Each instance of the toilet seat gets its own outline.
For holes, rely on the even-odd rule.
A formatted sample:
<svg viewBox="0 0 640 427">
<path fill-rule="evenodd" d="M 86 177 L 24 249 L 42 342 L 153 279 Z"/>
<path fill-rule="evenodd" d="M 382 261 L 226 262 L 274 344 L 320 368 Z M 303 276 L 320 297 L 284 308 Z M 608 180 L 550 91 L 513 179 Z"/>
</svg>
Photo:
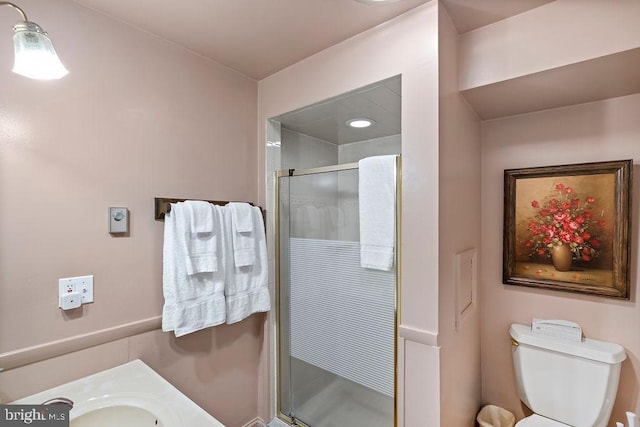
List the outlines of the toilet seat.
<svg viewBox="0 0 640 427">
<path fill-rule="evenodd" d="M 521 420 L 517 423 L 516 423 L 515 427 L 572 427 L 568 425 L 536 414 L 535 414 Z"/>
</svg>

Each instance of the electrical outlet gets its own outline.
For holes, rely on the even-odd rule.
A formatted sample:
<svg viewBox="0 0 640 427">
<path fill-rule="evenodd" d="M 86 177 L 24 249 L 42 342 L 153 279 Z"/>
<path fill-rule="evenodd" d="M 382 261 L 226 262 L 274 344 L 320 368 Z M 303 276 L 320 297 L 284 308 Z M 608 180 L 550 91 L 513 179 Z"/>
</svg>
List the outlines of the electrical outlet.
<svg viewBox="0 0 640 427">
<path fill-rule="evenodd" d="M 69 280 L 65 282 L 63 288 L 63 293 L 70 293 L 75 292 L 75 282 Z"/>
<path fill-rule="evenodd" d="M 76 292 L 80 293 L 82 300 L 82 304 L 90 303 L 94 302 L 93 283 L 93 274 L 88 276 L 84 276 L 59 279 L 59 300 L 65 295 Z"/>
</svg>

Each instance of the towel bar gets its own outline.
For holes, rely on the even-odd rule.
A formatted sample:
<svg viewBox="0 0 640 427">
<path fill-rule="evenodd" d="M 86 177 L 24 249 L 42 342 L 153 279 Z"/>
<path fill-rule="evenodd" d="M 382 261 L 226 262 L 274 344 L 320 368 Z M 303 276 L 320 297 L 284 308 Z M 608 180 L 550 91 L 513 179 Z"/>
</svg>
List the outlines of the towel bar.
<svg viewBox="0 0 640 427">
<path fill-rule="evenodd" d="M 168 198 L 161 198 L 155 197 L 155 220 L 163 220 L 166 213 L 170 212 L 171 208 L 171 203 L 183 202 L 187 200 L 200 200 L 202 199 L 190 199 Z M 232 201 L 224 201 L 202 200 L 205 201 L 217 205 L 224 206 Z M 245 202 L 252 206 L 256 206 L 250 202 Z M 264 211 L 262 208 L 263 214 L 264 218 Z"/>
</svg>

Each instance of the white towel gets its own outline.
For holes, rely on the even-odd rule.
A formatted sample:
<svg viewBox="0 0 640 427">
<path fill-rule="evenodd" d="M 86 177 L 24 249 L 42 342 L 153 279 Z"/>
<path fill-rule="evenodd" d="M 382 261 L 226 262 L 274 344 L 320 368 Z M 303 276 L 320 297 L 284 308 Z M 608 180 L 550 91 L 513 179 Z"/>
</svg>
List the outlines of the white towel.
<svg viewBox="0 0 640 427">
<path fill-rule="evenodd" d="M 223 267 L 226 257 L 223 246 L 219 244 L 216 238 L 218 262 L 215 266 L 215 271 L 189 275 L 185 264 L 187 230 L 190 229 L 190 220 L 183 203 L 171 204 L 171 211 L 165 215 L 163 255 L 163 294 L 165 300 L 163 310 L 162 327 L 163 331 L 173 331 L 177 337 L 208 327 L 224 323 L 226 318 L 226 310 L 224 292 L 225 271 Z M 215 212 L 215 229 L 222 230 L 222 217 L 219 207 L 211 205 Z"/>
<path fill-rule="evenodd" d="M 214 206 L 210 203 L 202 201 L 186 201 L 181 204 L 175 219 L 184 225 L 185 233 L 184 239 L 185 249 L 185 260 L 187 272 L 190 275 L 201 273 L 217 271 L 218 262 L 217 255 L 217 235 L 221 234 L 217 223 L 217 211 Z"/>
<path fill-rule="evenodd" d="M 226 282 L 225 286 L 226 306 L 226 320 L 228 324 L 239 322 L 253 313 L 269 311 L 271 307 L 268 285 L 268 259 L 263 219 L 261 210 L 257 207 L 251 207 L 253 228 L 252 237 L 254 241 L 254 250 L 253 255 L 255 259 L 253 265 L 241 266 L 237 265 L 229 259 L 226 262 Z M 232 229 L 233 215 L 228 205 L 222 208 L 222 215 L 224 219 L 224 240 L 226 253 L 233 251 L 234 239 L 229 235 L 233 233 Z"/>
<path fill-rule="evenodd" d="M 395 241 L 396 179 L 396 155 L 368 157 L 359 161 L 359 207 L 360 227 L 361 267 L 389 271 L 393 266 Z"/>
<path fill-rule="evenodd" d="M 228 204 L 224 207 L 231 212 L 231 237 L 233 241 L 233 248 L 234 262 L 236 267 L 249 266 L 254 264 L 256 251 L 255 250 L 255 239 L 253 219 L 253 211 L 252 206 L 247 203 L 237 203 L 233 202 Z"/>
<path fill-rule="evenodd" d="M 209 233 L 213 232 L 215 227 L 214 216 L 215 211 L 212 208 L 212 204 L 208 202 L 202 201 L 186 200 L 183 205 L 188 209 L 190 216 L 190 229 L 192 233 Z"/>
<path fill-rule="evenodd" d="M 251 233 L 254 227 L 253 223 L 252 212 L 252 207 L 249 203 L 235 202 L 229 202 L 226 206 L 231 209 L 232 213 L 234 227 L 236 232 L 243 233 Z"/>
</svg>

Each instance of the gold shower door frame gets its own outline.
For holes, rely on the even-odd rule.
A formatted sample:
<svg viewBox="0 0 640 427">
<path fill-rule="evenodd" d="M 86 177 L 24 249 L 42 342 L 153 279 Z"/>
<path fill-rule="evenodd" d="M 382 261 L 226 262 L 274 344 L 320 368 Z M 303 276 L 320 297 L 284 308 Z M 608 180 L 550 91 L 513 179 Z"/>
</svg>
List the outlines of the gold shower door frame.
<svg viewBox="0 0 640 427">
<path fill-rule="evenodd" d="M 282 355 L 280 354 L 281 342 L 280 320 L 281 308 L 280 303 L 281 299 L 280 294 L 281 287 L 280 272 L 280 178 L 315 174 L 336 172 L 359 169 L 358 163 L 345 164 L 301 170 L 282 170 L 274 172 L 275 178 L 274 192 L 275 224 L 275 278 L 276 318 L 276 409 L 278 418 L 290 424 L 293 420 L 281 411 L 280 364 Z M 394 264 L 395 268 L 394 351 L 394 389 L 393 404 L 394 408 L 393 427 L 398 427 L 398 330 L 400 321 L 401 281 L 401 245 L 402 191 L 402 160 L 400 155 L 396 157 L 396 211 Z M 304 427 L 311 427 L 298 420 L 296 420 L 297 425 Z"/>
</svg>

